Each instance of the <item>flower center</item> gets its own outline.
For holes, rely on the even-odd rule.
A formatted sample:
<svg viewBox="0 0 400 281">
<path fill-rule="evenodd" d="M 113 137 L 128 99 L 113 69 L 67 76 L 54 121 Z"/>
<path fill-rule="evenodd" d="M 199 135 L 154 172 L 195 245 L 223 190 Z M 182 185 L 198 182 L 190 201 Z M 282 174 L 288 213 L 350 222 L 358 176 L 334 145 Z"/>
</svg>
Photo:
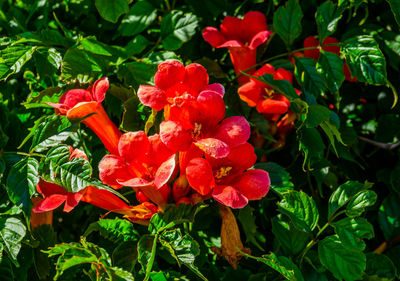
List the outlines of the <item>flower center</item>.
<svg viewBox="0 0 400 281">
<path fill-rule="evenodd" d="M 215 173 L 215 177 L 216 179 L 220 179 L 228 175 L 229 175 L 229 174 L 232 169 L 232 167 L 224 167 L 226 166 L 222 167 L 218 170 Z"/>
<path fill-rule="evenodd" d="M 202 125 L 198 123 L 195 123 L 194 126 L 194 130 L 193 128 L 192 135 L 193 139 L 196 139 L 200 137 L 201 133 L 201 131 Z"/>
<path fill-rule="evenodd" d="M 273 96 L 274 92 L 274 90 L 272 89 L 264 88 L 265 92 L 264 98 L 271 98 Z"/>
</svg>

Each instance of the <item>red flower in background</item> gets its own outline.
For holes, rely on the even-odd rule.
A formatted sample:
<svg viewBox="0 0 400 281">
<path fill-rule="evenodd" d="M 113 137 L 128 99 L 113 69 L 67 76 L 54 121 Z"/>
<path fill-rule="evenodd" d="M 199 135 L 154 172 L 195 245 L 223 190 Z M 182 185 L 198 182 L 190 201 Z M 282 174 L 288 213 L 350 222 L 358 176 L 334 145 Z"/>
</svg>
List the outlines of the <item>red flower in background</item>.
<svg viewBox="0 0 400 281">
<path fill-rule="evenodd" d="M 259 200 L 269 192 L 270 180 L 267 172 L 258 169 L 246 170 L 253 166 L 256 161 L 256 157 L 253 147 L 247 142 L 232 149 L 226 158 L 216 159 L 211 157 L 201 158 L 193 158 L 187 163 L 186 170 L 186 177 L 191 187 L 201 195 L 206 195 L 210 194 L 217 201 L 227 206 L 234 208 L 242 208 L 247 204 L 249 200 Z"/>
<path fill-rule="evenodd" d="M 336 38 L 330 37 L 326 37 L 323 41 L 321 46 L 322 50 L 340 55 L 340 48 L 339 46 L 331 45 L 329 44 L 339 44 L 339 42 Z M 320 45 L 317 39 L 313 36 L 308 36 L 304 41 L 304 48 L 316 47 L 320 46 Z M 314 48 L 316 49 L 304 50 L 304 56 L 307 57 L 314 58 L 312 59 L 318 60 L 320 55 L 320 51 L 318 48 Z M 343 71 L 346 80 L 352 82 L 357 82 L 357 79 L 351 75 L 350 71 L 345 61 L 344 60 Z"/>
<path fill-rule="evenodd" d="M 268 30 L 268 26 L 264 14 L 256 11 L 245 13 L 243 19 L 227 16 L 225 18 L 220 26 L 220 30 L 213 27 L 206 27 L 203 31 L 203 38 L 214 47 L 219 48 L 227 47 L 229 49 L 232 62 L 234 66 L 236 74 L 249 68 L 256 64 L 256 48 L 267 41 L 272 32 Z M 248 81 L 248 77 L 242 75 L 238 79 L 239 83 L 242 84 Z M 248 71 L 249 75 L 255 71 Z"/>
<path fill-rule="evenodd" d="M 69 118 L 82 118 L 91 115 L 82 121 L 82 122 L 95 132 L 110 153 L 117 153 L 118 149 L 118 141 L 121 133 L 109 118 L 101 104 L 109 87 L 109 83 L 107 78 L 103 78 L 96 81 L 93 86 L 85 90 L 83 89 L 74 89 L 67 92 L 61 96 L 58 104 L 54 103 L 47 103 L 56 108 L 56 112 Z"/>
<path fill-rule="evenodd" d="M 175 154 L 168 149 L 161 141 L 159 135 L 154 135 L 149 137 L 142 131 L 136 132 L 129 132 L 122 135 L 118 145 L 118 154 L 105 155 L 99 164 L 99 175 L 102 182 L 115 188 L 119 188 L 123 186 L 129 186 L 135 189 L 135 191 L 141 191 L 153 202 L 161 206 L 167 203 L 170 192 L 170 188 L 167 183 L 174 173 L 176 165 L 175 160 Z"/>
</svg>

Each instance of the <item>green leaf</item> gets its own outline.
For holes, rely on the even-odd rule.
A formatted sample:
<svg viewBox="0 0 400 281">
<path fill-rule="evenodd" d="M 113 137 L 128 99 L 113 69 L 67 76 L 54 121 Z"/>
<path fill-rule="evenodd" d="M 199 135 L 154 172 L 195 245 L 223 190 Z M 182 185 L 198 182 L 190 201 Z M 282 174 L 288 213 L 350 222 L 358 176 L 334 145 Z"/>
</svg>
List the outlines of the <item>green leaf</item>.
<svg viewBox="0 0 400 281">
<path fill-rule="evenodd" d="M 121 15 L 126 13 L 129 11 L 128 0 L 95 0 L 95 4 L 98 11 L 102 18 L 113 23 L 116 23 Z"/>
<path fill-rule="evenodd" d="M 318 130 L 314 128 L 303 128 L 300 132 L 299 136 L 300 138 L 299 148 L 304 152 L 304 156 L 305 156 L 303 164 L 303 170 L 304 168 L 306 163 L 309 163 L 311 159 L 315 158 L 316 159 L 320 159 L 323 157 L 323 153 L 325 148 L 325 145 Z"/>
<path fill-rule="evenodd" d="M 153 245 L 157 243 L 156 237 L 153 235 L 143 235 L 139 241 L 137 245 L 138 255 L 138 260 L 141 265 L 144 272 L 152 271 L 151 270 L 152 264 L 151 259 L 152 261 L 152 256 L 155 255 L 155 248 L 157 248 Z M 146 268 L 150 267 L 150 269 L 149 270 Z M 153 259 L 154 261 L 154 256 Z"/>
<path fill-rule="evenodd" d="M 286 221 L 284 216 L 279 215 L 272 218 L 272 231 L 275 237 L 283 248 L 285 252 L 292 256 L 298 254 L 303 249 L 304 249 L 308 242 L 310 241 L 311 237 L 310 233 L 305 232 L 297 229 L 290 221 Z"/>
<path fill-rule="evenodd" d="M 240 209 L 239 213 L 238 218 L 242 226 L 242 228 L 246 236 L 246 242 L 250 242 L 252 243 L 262 251 L 266 251 L 260 246 L 256 238 L 257 233 L 258 234 L 257 230 L 257 226 L 255 222 L 256 218 L 256 216 L 252 214 L 255 209 L 248 205 L 242 209 Z"/>
<path fill-rule="evenodd" d="M 15 281 L 15 277 L 13 271 L 12 265 L 8 258 L 5 258 L 1 259 L 0 257 L 0 275 L 4 281 Z"/>
<path fill-rule="evenodd" d="M 38 173 L 39 165 L 38 161 L 34 158 L 24 158 L 24 159 L 15 164 L 11 169 L 7 178 L 7 191 L 12 202 L 17 205 L 22 207 L 23 210 L 26 215 L 29 216 L 32 203 L 30 198 L 34 194 L 36 190 L 36 186 L 39 181 L 39 177 Z"/>
<path fill-rule="evenodd" d="M 51 77 L 56 73 L 61 66 L 62 61 L 62 57 L 60 52 L 59 52 L 54 48 L 39 48 L 35 54 L 34 56 L 35 58 L 35 62 L 37 73 L 39 74 L 40 78 Z"/>
<path fill-rule="evenodd" d="M 362 279 L 368 281 L 387 281 L 394 280 L 397 274 L 397 270 L 391 259 L 386 256 L 386 255 L 374 253 L 366 253 L 367 263 L 365 273 L 369 277 Z M 379 277 L 375 280 L 374 277 Z"/>
<path fill-rule="evenodd" d="M 296 66 L 295 70 L 295 74 L 298 80 L 301 81 L 303 87 L 305 91 L 311 93 L 317 97 L 326 90 L 325 82 L 321 75 L 317 71 L 316 66 L 316 62 L 314 59 L 305 57 L 295 57 Z"/>
<path fill-rule="evenodd" d="M 190 13 L 184 15 L 183 12 L 174 10 L 170 13 L 166 15 L 162 18 L 161 27 L 161 34 L 163 47 L 167 50 L 176 50 L 180 48 L 182 44 L 190 40 L 192 36 L 196 33 L 196 29 L 198 25 L 198 20 L 196 16 Z"/>
<path fill-rule="evenodd" d="M 34 260 L 36 272 L 40 279 L 45 279 L 49 276 L 51 272 L 50 273 L 51 264 L 47 255 L 42 252 L 42 250 L 46 250 L 50 247 L 54 246 L 56 242 L 56 234 L 51 226 L 47 224 L 36 226 L 32 234 L 36 241 L 40 242 L 39 243 L 38 247 L 33 249 Z"/>
<path fill-rule="evenodd" d="M 321 43 L 326 37 L 330 35 L 336 31 L 338 21 L 341 19 L 344 8 L 343 9 L 344 5 L 338 6 L 334 4 L 330 1 L 327 1 L 318 7 L 316 14 L 316 20 L 318 29 L 319 39 Z"/>
<path fill-rule="evenodd" d="M 313 104 L 309 106 L 307 116 L 305 121 L 305 125 L 307 128 L 311 128 L 315 127 L 319 125 L 324 121 L 325 121 L 329 120 L 330 116 L 330 112 L 331 113 L 329 109 L 321 105 L 315 104 Z"/>
<path fill-rule="evenodd" d="M 106 267 L 107 271 L 110 273 L 112 281 L 134 281 L 134 278 L 131 272 L 129 272 L 117 267 Z"/>
<path fill-rule="evenodd" d="M 34 134 L 33 137 L 32 144 L 30 150 L 32 152 L 34 151 L 41 152 L 47 149 L 63 142 L 69 138 L 74 132 L 69 130 L 71 128 L 71 124 L 66 117 L 58 115 L 53 115 L 45 118 L 41 120 L 39 124 L 34 126 L 30 132 Z"/>
<path fill-rule="evenodd" d="M 330 52 L 326 52 L 321 50 L 317 66 L 317 70 L 323 78 L 328 88 L 332 93 L 336 93 L 339 89 L 345 79 L 345 76 L 343 72 L 343 61 L 337 54 Z"/>
<path fill-rule="evenodd" d="M 59 145 L 49 150 L 42 163 L 43 168 L 42 175 L 44 180 L 55 183 L 59 185 L 69 192 L 77 192 L 89 186 L 95 186 L 98 184 L 91 180 L 92 168 L 87 160 L 82 158 L 74 158 L 70 160 L 70 151 L 68 145 Z"/>
<path fill-rule="evenodd" d="M 145 37 L 141 35 L 138 35 L 130 41 L 128 43 L 125 47 L 125 52 L 126 50 L 127 57 L 131 57 L 131 56 L 139 54 L 146 48 L 149 43 L 149 42 Z"/>
<path fill-rule="evenodd" d="M 355 195 L 348 203 L 346 209 L 346 215 L 350 217 L 354 217 L 359 216 L 365 211 L 365 208 L 374 205 L 377 199 L 377 195 L 374 191 L 368 190 L 364 190 Z"/>
<path fill-rule="evenodd" d="M 365 35 L 362 36 L 352 37 L 342 43 L 341 52 L 346 56 L 346 62 L 352 74 L 361 82 L 366 82 L 375 85 L 387 85 L 386 61 L 384 56 L 379 48 L 378 44 L 373 37 Z"/>
<path fill-rule="evenodd" d="M 50 108 L 51 106 L 45 103 L 49 102 L 54 103 L 58 103 L 59 100 L 63 93 L 63 92 L 62 88 L 58 87 L 50 87 L 38 93 L 36 92 L 31 92 L 28 97 L 26 101 L 21 104 L 25 106 L 26 109 L 41 107 L 46 107 Z"/>
<path fill-rule="evenodd" d="M 400 198 L 394 195 L 390 195 L 384 199 L 379 209 L 378 216 L 378 220 L 380 228 L 384 235 L 386 241 L 389 241 L 394 238 L 400 236 L 400 204 L 399 206 Z"/>
<path fill-rule="evenodd" d="M 194 206 L 187 204 L 181 204 L 178 206 L 171 204 L 166 207 L 164 212 L 159 212 L 153 215 L 151 219 L 150 218 L 149 231 L 152 233 L 159 233 L 163 231 L 174 227 L 179 224 L 186 222 L 194 222 L 195 217 L 198 212 L 202 209 L 206 207 L 207 205 L 198 204 Z"/>
<path fill-rule="evenodd" d="M 282 195 L 283 199 L 278 204 L 278 210 L 282 213 L 288 216 L 291 220 L 296 228 L 302 231 L 307 232 L 311 232 L 317 225 L 319 217 L 318 209 L 314 200 L 303 192 L 291 191 Z"/>
<path fill-rule="evenodd" d="M 289 0 L 284 7 L 282 6 L 278 8 L 273 17 L 273 25 L 276 32 L 282 39 L 287 46 L 291 46 L 294 40 L 301 34 L 302 30 L 301 20 L 303 16 L 303 11 L 302 13 L 301 7 L 297 0 Z"/>
<path fill-rule="evenodd" d="M 291 177 L 289 173 L 282 167 L 276 163 L 274 162 L 267 162 L 265 163 L 256 163 L 254 166 L 255 169 L 260 169 L 264 170 L 268 172 L 271 183 L 270 187 L 279 194 L 281 195 L 286 192 L 293 190 L 294 186 L 292 182 L 291 181 Z"/>
<path fill-rule="evenodd" d="M 126 270 L 131 271 L 137 262 L 138 259 L 137 242 L 131 241 L 126 241 L 128 242 L 123 242 L 118 245 L 114 250 L 112 254 L 113 265 L 116 266 L 120 267 Z"/>
<path fill-rule="evenodd" d="M 329 200 L 328 211 L 328 219 L 340 208 L 347 204 L 358 192 L 366 188 L 367 187 L 366 185 L 356 181 L 347 181 L 347 182 L 339 186 L 332 194 Z"/>
<path fill-rule="evenodd" d="M 90 36 L 85 38 L 79 42 L 80 46 L 80 50 L 82 49 L 93 54 L 97 55 L 106 56 L 110 58 L 107 58 L 113 61 L 117 61 L 117 58 L 125 58 L 126 56 L 125 50 L 121 47 L 120 46 L 108 45 L 98 41 L 96 39 L 94 36 Z"/>
<path fill-rule="evenodd" d="M 362 273 L 366 267 L 366 256 L 360 251 L 353 249 L 346 248 L 337 237 L 333 236 L 329 236 L 322 240 L 318 245 L 318 251 L 320 260 L 323 265 L 339 280 L 351 281 L 358 280 L 362 280 Z"/>
<path fill-rule="evenodd" d="M 362 239 L 370 239 L 374 237 L 374 231 L 373 227 L 366 219 L 362 218 L 345 218 L 331 224 L 335 229 L 335 231 L 343 245 L 344 246 L 351 249 L 355 249 L 363 251 L 366 247 L 365 243 Z"/>
<path fill-rule="evenodd" d="M 0 217 L 0 244 L 1 246 L 0 257 L 3 250 L 6 251 L 9 256 L 15 265 L 18 265 L 17 256 L 21 248 L 21 242 L 26 234 L 26 228 L 21 220 L 17 218 L 13 217 Z"/>
<path fill-rule="evenodd" d="M 88 236 L 90 234 L 95 231 L 99 231 L 102 236 L 114 242 L 114 243 L 118 243 L 124 241 L 137 241 L 139 237 L 139 234 L 132 223 L 128 221 L 118 218 L 113 219 L 101 219 L 98 221 L 90 224 L 87 230 L 85 231 L 84 236 Z"/>
<path fill-rule="evenodd" d="M 140 1 L 132 5 L 129 11 L 123 18 L 119 27 L 118 28 L 118 32 L 123 36 L 133 36 L 143 31 L 154 22 L 157 17 L 157 11 L 154 6 L 150 3 L 146 1 Z"/>
<path fill-rule="evenodd" d="M 140 113 L 139 115 L 140 108 L 143 111 L 144 106 L 141 104 L 137 96 L 135 95 L 126 100 L 123 105 L 124 110 L 122 120 L 121 127 L 123 130 L 130 131 L 135 131 L 143 129 L 143 127 L 145 123 L 142 119 Z"/>
<path fill-rule="evenodd" d="M 298 99 L 298 96 L 292 84 L 288 81 L 283 79 L 279 80 L 274 79 L 272 74 L 265 74 L 262 76 L 256 77 L 256 79 L 261 81 L 261 82 L 265 83 L 286 97 L 291 101 L 295 100 L 293 99 Z"/>
<path fill-rule="evenodd" d="M 395 19 L 398 25 L 400 26 L 400 1 L 398 0 L 387 0 L 387 1 L 390 5 L 390 7 L 393 13 Z"/>
<path fill-rule="evenodd" d="M 118 72 L 118 77 L 125 82 L 130 85 L 145 84 L 149 83 L 156 72 L 157 66 L 151 63 L 135 61 L 133 62 L 125 63 L 119 67 Z"/>
<path fill-rule="evenodd" d="M 242 252 L 241 253 L 246 257 L 254 259 L 265 264 L 273 269 L 279 273 L 288 280 L 293 281 L 297 281 L 297 279 L 295 276 L 294 271 L 295 270 L 286 268 L 284 265 L 278 258 L 275 254 L 271 252 L 270 254 L 262 256 L 263 257 L 255 257 Z"/>
<path fill-rule="evenodd" d="M 0 51 L 0 80 L 6 79 L 11 75 L 20 72 L 25 63 L 29 61 L 32 57 L 33 53 L 36 51 L 37 47 L 35 46 L 16 45 L 12 45 Z"/>
<path fill-rule="evenodd" d="M 156 121 L 157 113 L 157 111 L 153 109 L 152 108 L 152 112 L 151 114 L 147 120 L 145 124 L 144 130 L 147 135 L 149 131 Z"/>
<path fill-rule="evenodd" d="M 179 228 L 174 230 L 166 231 L 160 236 L 160 243 L 167 248 L 171 255 L 177 262 L 180 267 L 182 263 L 187 267 L 203 280 L 207 280 L 201 273 L 195 265 L 194 266 L 195 257 L 199 255 L 200 253 L 199 245 L 192 237 L 187 234 L 183 236 Z"/>
</svg>

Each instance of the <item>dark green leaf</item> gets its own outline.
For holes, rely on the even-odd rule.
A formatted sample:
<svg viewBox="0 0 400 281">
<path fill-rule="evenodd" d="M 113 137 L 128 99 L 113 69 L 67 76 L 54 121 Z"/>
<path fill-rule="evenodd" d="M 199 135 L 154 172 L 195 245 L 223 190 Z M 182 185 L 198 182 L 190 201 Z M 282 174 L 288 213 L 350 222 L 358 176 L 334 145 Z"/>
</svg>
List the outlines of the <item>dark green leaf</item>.
<svg viewBox="0 0 400 281">
<path fill-rule="evenodd" d="M 334 93 L 338 91 L 343 82 L 345 78 L 343 71 L 343 61 L 337 54 L 330 52 L 326 52 L 322 50 L 320 55 L 317 66 L 317 70 L 321 75 L 324 79 L 327 86 L 330 91 Z"/>
<path fill-rule="evenodd" d="M 7 178 L 7 190 L 11 200 L 15 205 L 21 206 L 25 214 L 29 216 L 32 203 L 30 197 L 35 193 L 36 187 L 39 181 L 39 176 L 38 171 L 39 165 L 38 161 L 34 158 L 25 158 L 19 162 L 14 165 L 11 169 L 9 174 Z"/>
<path fill-rule="evenodd" d="M 18 265 L 17 256 L 20 251 L 21 247 L 21 242 L 24 237 L 26 233 L 26 228 L 21 220 L 17 218 L 13 217 L 0 217 L 0 248 L 1 246 L 0 257 L 3 250 L 6 252 L 14 263 L 14 264 Z"/>
<path fill-rule="evenodd" d="M 133 62 L 125 63 L 119 67 L 118 71 L 118 75 L 120 79 L 125 81 L 129 85 L 148 84 L 151 80 L 155 73 L 157 68 L 154 64 L 150 63 L 133 61 Z"/>
<path fill-rule="evenodd" d="M 134 278 L 131 272 L 129 272 L 117 267 L 107 267 L 106 269 L 110 274 L 112 279 L 110 280 L 115 281 L 134 281 Z"/>
<path fill-rule="evenodd" d="M 6 79 L 11 75 L 20 72 L 25 63 L 29 61 L 32 57 L 33 53 L 36 51 L 37 47 L 33 46 L 17 45 L 12 45 L 0 51 L 0 80 Z"/>
<path fill-rule="evenodd" d="M 267 162 L 265 163 L 256 163 L 254 166 L 255 169 L 261 169 L 267 171 L 269 174 L 270 179 L 271 183 L 270 187 L 279 194 L 281 195 L 293 189 L 294 187 L 293 183 L 291 181 L 291 177 L 289 173 L 282 167 L 276 163 L 272 162 Z"/>
<path fill-rule="evenodd" d="M 163 17 L 161 24 L 161 31 L 162 43 L 165 49 L 170 50 L 175 50 L 181 48 L 182 44 L 190 40 L 195 33 L 198 25 L 198 21 L 196 16 L 192 14 L 184 14 L 180 11 L 175 10 Z"/>
<path fill-rule="evenodd" d="M 341 51 L 346 56 L 346 62 L 349 67 L 352 74 L 361 82 L 366 82 L 375 85 L 387 85 L 386 61 L 384 56 L 379 48 L 378 44 L 373 37 L 365 35 L 361 36 L 353 37 L 345 41 L 342 46 Z"/>
<path fill-rule="evenodd" d="M 265 83 L 282 94 L 290 100 L 298 99 L 298 96 L 293 86 L 289 81 L 285 80 L 276 80 L 274 79 L 272 74 L 263 74 L 265 75 L 256 78 L 256 79 L 261 81 L 261 82 Z"/>
<path fill-rule="evenodd" d="M 378 218 L 379 224 L 382 231 L 386 240 L 389 241 L 394 238 L 400 236 L 400 205 L 399 207 L 400 198 L 394 195 L 390 195 L 383 200 L 382 204 L 379 209 Z"/>
<path fill-rule="evenodd" d="M 387 1 L 390 5 L 390 7 L 392 11 L 396 21 L 399 26 L 400 26 L 400 1 L 398 0 L 387 0 Z"/>
<path fill-rule="evenodd" d="M 365 273 L 369 276 L 362 280 L 369 281 L 387 281 L 394 280 L 397 274 L 397 270 L 393 263 L 386 255 L 374 253 L 366 253 L 367 263 Z M 375 280 L 374 277 L 378 277 Z"/>
<path fill-rule="evenodd" d="M 294 227 L 293 223 L 286 221 L 282 215 L 278 215 L 272 219 L 272 231 L 275 237 L 283 248 L 285 252 L 292 256 L 297 254 L 303 249 L 304 249 L 307 244 L 310 240 L 311 236 L 309 233 L 301 231 Z"/>
<path fill-rule="evenodd" d="M 309 106 L 306 121 L 305 119 L 305 124 L 307 128 L 311 128 L 315 127 L 319 125 L 324 121 L 329 120 L 330 116 L 330 110 L 327 108 L 321 105 L 315 104 Z"/>
<path fill-rule="evenodd" d="M 131 272 L 138 259 L 137 242 L 129 241 L 126 242 L 123 242 L 118 245 L 114 250 L 112 254 L 113 265 L 120 267 Z"/>
<path fill-rule="evenodd" d="M 339 186 L 332 194 L 329 200 L 328 211 L 328 219 L 330 218 L 332 214 L 338 210 L 340 208 L 348 203 L 357 193 L 367 187 L 366 186 L 366 185 L 356 181 L 347 181 L 347 182 Z"/>
<path fill-rule="evenodd" d="M 302 13 L 301 7 L 297 0 L 289 0 L 284 7 L 279 7 L 277 11 L 274 14 L 273 18 L 273 22 L 274 28 L 276 32 L 282 39 L 287 46 L 291 46 L 293 42 L 301 33 L 302 29 L 301 20 L 303 16 L 303 11 Z"/>
<path fill-rule="evenodd" d="M 139 233 L 135 229 L 134 224 L 126 220 L 117 218 L 113 219 L 102 219 L 89 225 L 88 229 L 85 231 L 84 236 L 87 236 L 94 231 L 99 231 L 102 236 L 114 242 L 114 243 L 118 243 L 124 241 L 137 241 L 139 237 Z"/>
<path fill-rule="evenodd" d="M 346 248 L 339 239 L 334 236 L 329 236 L 321 241 L 318 245 L 318 251 L 320 260 L 323 265 L 339 280 L 351 281 L 358 280 L 362 280 L 362 273 L 366 267 L 366 256 L 360 251 L 353 249 Z"/>
<path fill-rule="evenodd" d="M 320 134 L 317 129 L 313 128 L 303 128 L 300 132 L 300 141 L 299 145 L 300 149 L 304 152 L 305 159 L 304 157 L 303 169 L 304 168 L 305 164 L 310 162 L 310 160 L 314 158 L 319 159 L 323 157 L 323 153 L 325 148 L 325 146 Z"/>
<path fill-rule="evenodd" d="M 125 47 L 125 52 L 126 50 L 127 57 L 131 57 L 131 56 L 139 54 L 146 48 L 149 43 L 149 42 L 145 37 L 141 35 L 137 35 L 135 38 L 130 41 L 129 42 Z"/>
<path fill-rule="evenodd" d="M 344 218 L 332 224 L 343 245 L 344 246 L 351 249 L 364 250 L 366 245 L 363 239 L 370 239 L 374 237 L 374 232 L 373 227 L 366 219 L 362 218 Z"/>
<path fill-rule="evenodd" d="M 238 218 L 242 226 L 242 228 L 246 236 L 246 242 L 250 242 L 257 246 L 261 251 L 265 250 L 261 247 L 256 238 L 257 232 L 256 218 L 253 212 L 255 209 L 248 205 L 244 208 L 240 209 L 239 213 Z"/>
<path fill-rule="evenodd" d="M 348 203 L 346 209 L 346 215 L 350 217 L 354 217 L 359 216 L 365 211 L 365 208 L 374 205 L 377 199 L 377 194 L 373 191 L 369 190 L 365 190 L 356 194 Z"/>
<path fill-rule="evenodd" d="M 142 119 L 140 114 L 139 113 L 139 109 L 143 109 L 144 106 L 141 104 L 137 96 L 133 96 L 129 98 L 129 99 L 125 101 L 123 105 L 124 109 L 121 126 L 122 129 L 128 131 L 135 131 L 143 129 L 143 127 L 145 123 Z"/>
<path fill-rule="evenodd" d="M 58 87 L 50 87 L 38 93 L 37 92 L 33 92 L 28 96 L 26 101 L 22 103 L 25 107 L 27 109 L 41 107 L 52 107 L 45 103 L 49 102 L 54 103 L 58 103 L 59 100 L 63 93 L 62 88 Z"/>
<path fill-rule="evenodd" d="M 155 235 L 143 235 L 139 241 L 137 245 L 138 255 L 138 260 L 141 265 L 144 272 L 147 272 L 147 267 L 149 266 L 152 256 L 153 244 L 157 242 L 154 236 Z"/>
<path fill-rule="evenodd" d="M 82 158 L 74 158 L 70 160 L 70 151 L 68 145 L 59 145 L 49 150 L 42 163 L 43 167 L 42 176 L 44 180 L 55 183 L 59 185 L 69 192 L 77 192 L 89 186 L 97 185 L 91 179 L 92 169 L 88 161 Z"/>
<path fill-rule="evenodd" d="M 316 62 L 314 59 L 305 57 L 295 57 L 296 66 L 295 70 L 295 74 L 298 80 L 301 81 L 302 85 L 306 92 L 311 93 L 317 97 L 326 90 L 325 82 L 321 75 L 317 71 L 316 66 Z"/>
<path fill-rule="evenodd" d="M 319 217 L 318 209 L 317 209 L 315 201 L 313 199 L 303 192 L 294 191 L 290 191 L 287 193 L 282 194 L 283 200 L 278 203 L 278 210 L 282 213 L 288 216 L 291 220 L 296 228 L 302 231 L 307 232 L 311 232 L 317 225 Z"/>
<path fill-rule="evenodd" d="M 46 224 L 38 226 L 34 229 L 32 234 L 35 239 L 39 242 L 39 246 L 33 249 L 35 268 L 38 275 L 40 279 L 46 279 L 50 274 L 51 264 L 47 255 L 42 252 L 42 250 L 46 250 L 50 247 L 54 246 L 56 242 L 56 234 L 51 226 Z"/>
<path fill-rule="evenodd" d="M 113 1 L 105 0 L 95 0 L 95 4 L 98 11 L 101 16 L 106 20 L 115 23 L 117 22 L 119 17 L 123 14 L 127 13 L 129 9 L 128 2 L 128 0 L 111 0 Z"/>
<path fill-rule="evenodd" d="M 344 5 L 340 6 L 335 5 L 331 1 L 327 1 L 318 7 L 316 14 L 316 20 L 318 29 L 319 39 L 321 43 L 328 36 L 335 32 L 337 25 L 338 21 L 341 19 Z"/>
<path fill-rule="evenodd" d="M 152 4 L 146 1 L 140 1 L 132 5 L 128 13 L 124 16 L 118 29 L 122 36 L 132 36 L 138 34 L 144 30 L 153 23 L 157 16 L 157 11 Z"/>
<path fill-rule="evenodd" d="M 182 236 L 180 229 L 173 229 L 175 230 L 165 231 L 160 237 L 160 241 L 162 245 L 166 247 L 172 256 L 177 262 L 179 266 L 182 264 L 186 266 L 198 276 L 203 280 L 207 280 L 201 273 L 195 265 L 194 266 L 195 257 L 199 255 L 200 252 L 199 245 L 191 236 L 187 235 Z"/>
</svg>

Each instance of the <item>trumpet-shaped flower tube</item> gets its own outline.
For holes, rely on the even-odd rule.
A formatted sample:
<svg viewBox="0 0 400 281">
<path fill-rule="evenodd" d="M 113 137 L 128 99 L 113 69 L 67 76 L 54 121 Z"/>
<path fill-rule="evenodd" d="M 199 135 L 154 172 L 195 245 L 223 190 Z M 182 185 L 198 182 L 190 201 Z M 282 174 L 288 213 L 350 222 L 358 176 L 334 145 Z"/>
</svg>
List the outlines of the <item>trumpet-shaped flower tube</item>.
<svg viewBox="0 0 400 281">
<path fill-rule="evenodd" d="M 56 112 L 69 118 L 85 118 L 82 122 L 95 132 L 110 153 L 118 153 L 118 141 L 121 133 L 109 118 L 106 113 L 101 103 L 104 100 L 106 92 L 109 87 L 109 83 L 107 78 L 103 78 L 96 81 L 93 86 L 85 90 L 83 89 L 74 89 L 67 92 L 61 96 L 58 104 L 54 103 L 47 103 L 56 108 Z"/>
<path fill-rule="evenodd" d="M 221 25 L 219 30 L 213 27 L 207 27 L 202 31 L 203 38 L 214 47 L 219 48 L 225 47 L 229 49 L 231 58 L 236 74 L 246 70 L 252 67 L 256 64 L 256 48 L 267 41 L 272 32 L 268 30 L 268 27 L 265 16 L 261 13 L 256 11 L 251 11 L 244 15 L 243 19 L 229 16 L 226 16 Z M 248 77 L 241 75 L 237 80 L 242 84 L 248 82 Z M 254 71 L 249 70 L 247 73 L 252 74 Z"/>
</svg>

